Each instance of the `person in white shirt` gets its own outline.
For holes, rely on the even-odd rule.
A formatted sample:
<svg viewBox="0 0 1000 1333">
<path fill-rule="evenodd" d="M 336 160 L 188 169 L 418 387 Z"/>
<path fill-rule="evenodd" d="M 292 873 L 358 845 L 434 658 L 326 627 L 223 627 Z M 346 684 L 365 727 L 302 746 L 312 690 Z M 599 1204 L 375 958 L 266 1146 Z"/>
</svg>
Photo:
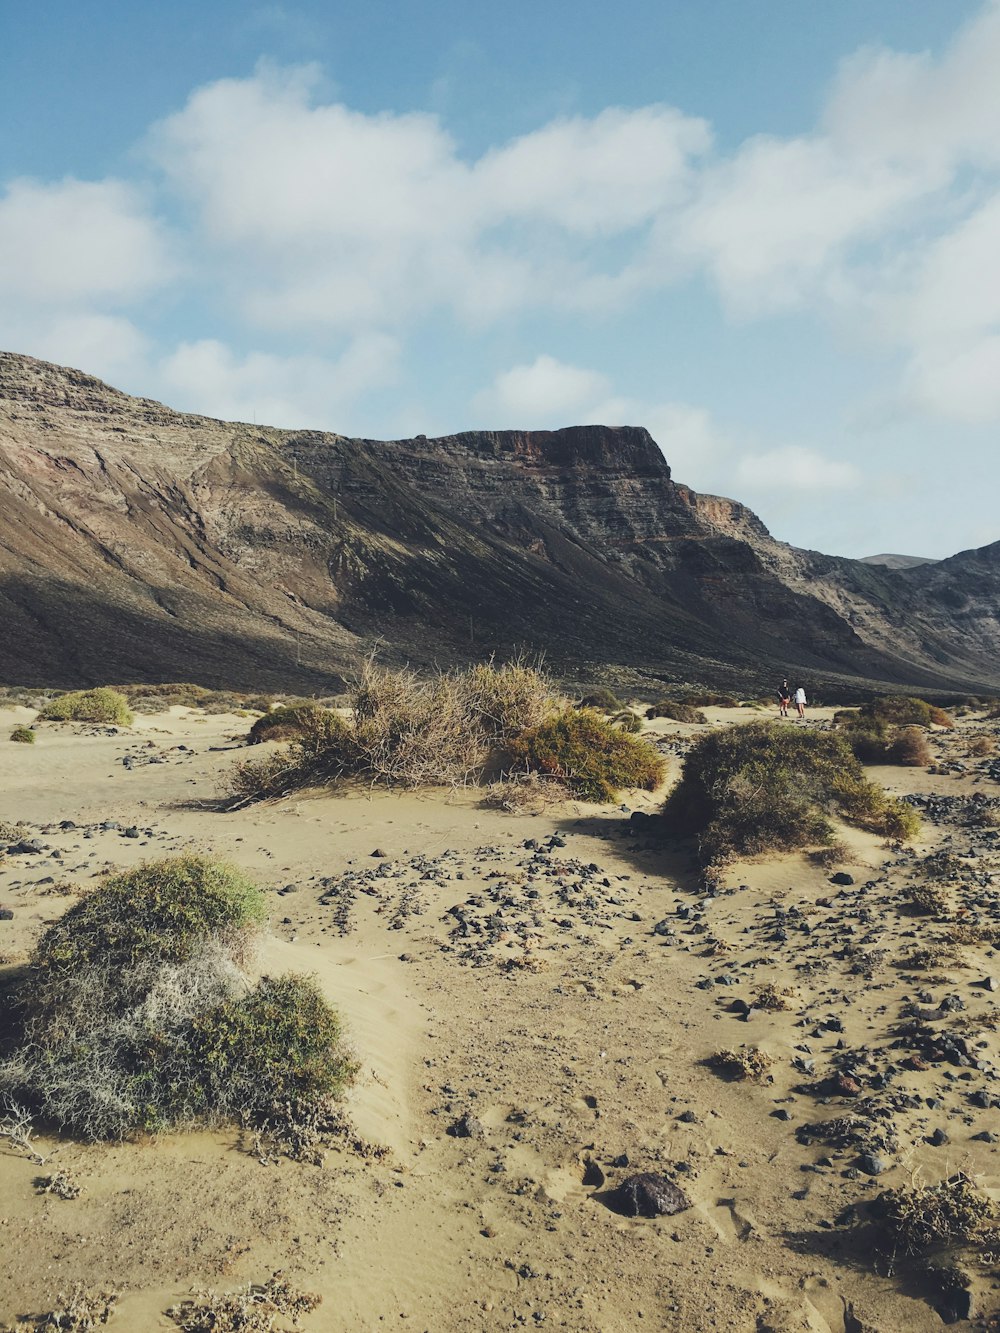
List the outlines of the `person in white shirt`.
<svg viewBox="0 0 1000 1333">
<path fill-rule="evenodd" d="M 803 687 L 799 686 L 795 691 L 794 700 L 799 718 L 803 719 L 805 715 L 806 695 Z"/>
</svg>

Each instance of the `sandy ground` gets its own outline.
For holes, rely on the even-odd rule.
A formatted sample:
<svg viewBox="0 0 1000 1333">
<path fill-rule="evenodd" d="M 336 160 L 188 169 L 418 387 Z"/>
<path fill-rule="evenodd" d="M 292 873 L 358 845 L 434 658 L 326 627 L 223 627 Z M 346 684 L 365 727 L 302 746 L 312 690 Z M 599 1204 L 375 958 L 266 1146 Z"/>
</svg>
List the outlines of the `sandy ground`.
<svg viewBox="0 0 1000 1333">
<path fill-rule="evenodd" d="M 514 816 L 482 809 L 475 793 L 306 795 L 227 815 L 211 808 L 249 722 L 176 709 L 115 734 L 76 725 L 40 724 L 35 746 L 6 743 L 10 727 L 34 716 L 18 708 L 0 713 L 0 819 L 23 821 L 45 851 L 0 858 L 0 960 L 5 971 L 22 966 L 38 933 L 107 871 L 182 850 L 205 850 L 237 861 L 270 890 L 273 912 L 261 968 L 312 972 L 345 1016 L 362 1070 L 347 1107 L 360 1137 L 389 1149 L 382 1157 L 333 1150 L 321 1165 L 261 1164 L 232 1133 L 192 1134 L 106 1147 L 38 1136 L 44 1166 L 0 1140 L 0 1322 L 46 1311 L 77 1282 L 122 1293 L 110 1326 L 123 1330 L 173 1329 L 163 1311 L 195 1287 L 229 1292 L 279 1271 L 323 1302 L 301 1325 L 312 1330 L 493 1330 L 541 1326 L 608 1333 L 632 1328 L 837 1333 L 939 1329 L 943 1321 L 910 1275 L 872 1272 L 870 1245 L 856 1219 L 883 1187 L 937 1181 L 961 1168 L 1000 1194 L 996 1148 L 974 1135 L 1000 1126 L 994 1104 L 997 998 L 983 983 L 1000 973 L 1000 960 L 982 943 L 941 951 L 945 926 L 905 910 L 907 884 L 945 879 L 957 919 L 998 921 L 1000 836 L 964 823 L 974 795 L 1000 798 L 989 760 L 967 758 L 969 740 L 998 727 L 974 718 L 933 739 L 941 770 L 876 770 L 891 789 L 943 796 L 913 850 L 901 852 L 847 829 L 840 861 L 824 868 L 799 855 L 731 867 L 722 893 L 706 898 L 687 856 L 636 832 L 628 813 L 657 810 L 663 795 L 629 794 L 621 807 L 568 806 L 540 816 Z M 962 1019 L 982 1069 L 908 1058 L 895 1033 L 908 1004 L 934 1005 L 958 996 L 943 1024 Z M 625 1218 L 611 1208 L 611 1188 L 640 1170 L 667 1171 L 691 1198 L 690 1210 L 654 1220 Z M 802 1130 L 860 1107 L 897 1139 L 880 1147 L 880 1175 L 858 1170 L 860 1145 L 831 1144 Z M 703 1063 L 714 1051 L 747 1043 L 774 1057 L 770 1082 L 729 1084 Z M 674 774 L 697 727 L 656 723 Z M 83 1186 L 72 1201 L 38 1192 L 35 1181 L 63 1168 Z M 788 992 L 786 1010 L 740 1012 L 766 984 Z M 977 1315 L 1000 1308 L 989 1274 L 974 1275 Z M 752 712 L 708 710 L 712 726 L 747 720 Z M 853 1076 L 861 1095 L 830 1090 L 838 1069 Z M 472 1138 L 449 1133 L 466 1114 L 474 1119 Z M 853 885 L 832 885 L 832 870 L 849 873 Z M 919 945 L 932 956 L 900 967 Z"/>
</svg>

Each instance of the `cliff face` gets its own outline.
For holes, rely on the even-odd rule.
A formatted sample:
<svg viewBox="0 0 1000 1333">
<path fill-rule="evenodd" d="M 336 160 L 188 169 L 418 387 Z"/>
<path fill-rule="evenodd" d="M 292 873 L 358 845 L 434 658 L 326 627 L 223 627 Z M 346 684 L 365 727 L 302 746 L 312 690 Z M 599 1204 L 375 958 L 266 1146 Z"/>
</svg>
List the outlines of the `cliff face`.
<svg viewBox="0 0 1000 1333">
<path fill-rule="evenodd" d="M 519 646 L 545 650 L 556 668 L 579 671 L 613 662 L 665 677 L 751 684 L 797 668 L 834 685 L 844 676 L 940 689 L 992 685 L 998 678 L 1000 545 L 915 569 L 897 570 L 798 551 L 774 540 L 756 516 L 735 501 L 699 495 L 677 482 L 645 429 L 590 426 L 551 432 L 482 432 L 390 442 L 254 427 L 190 415 L 120 393 L 86 374 L 0 353 L 0 612 L 7 630 L 0 648 L 0 678 L 63 685 L 112 680 L 185 679 L 240 685 L 329 689 L 376 639 L 416 662 L 449 661 Z"/>
</svg>

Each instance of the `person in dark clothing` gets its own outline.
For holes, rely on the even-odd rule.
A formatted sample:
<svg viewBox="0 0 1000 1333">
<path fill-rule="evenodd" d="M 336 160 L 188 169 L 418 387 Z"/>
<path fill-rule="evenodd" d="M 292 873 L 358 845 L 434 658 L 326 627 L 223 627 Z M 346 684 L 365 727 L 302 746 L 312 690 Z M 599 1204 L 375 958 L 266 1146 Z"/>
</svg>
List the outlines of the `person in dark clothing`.
<svg viewBox="0 0 1000 1333">
<path fill-rule="evenodd" d="M 779 711 L 780 717 L 787 717 L 791 699 L 791 690 L 787 680 L 783 680 L 777 692 Z"/>
</svg>

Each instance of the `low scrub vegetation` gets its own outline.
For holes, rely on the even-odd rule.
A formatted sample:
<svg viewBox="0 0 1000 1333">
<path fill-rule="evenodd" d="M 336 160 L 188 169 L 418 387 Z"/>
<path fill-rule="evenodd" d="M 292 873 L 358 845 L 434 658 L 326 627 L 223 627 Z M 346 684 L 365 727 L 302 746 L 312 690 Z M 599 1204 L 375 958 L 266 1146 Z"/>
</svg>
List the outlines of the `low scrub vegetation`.
<svg viewBox="0 0 1000 1333">
<path fill-rule="evenodd" d="M 696 708 L 712 707 L 725 708 L 740 708 L 740 701 L 733 697 L 725 694 L 703 691 L 690 693 L 682 697 L 681 702 L 686 705 Z"/>
<path fill-rule="evenodd" d="M 329 710 L 316 703 L 308 702 L 277 707 L 265 713 L 252 724 L 248 738 L 250 744 L 257 744 L 266 741 L 281 741 L 304 737 L 319 730 Z"/>
<path fill-rule="evenodd" d="M 528 730 L 510 744 L 510 753 L 515 763 L 530 771 L 536 771 L 557 778 L 583 799 L 598 802 L 611 801 L 622 788 L 655 789 L 663 779 L 666 763 L 650 746 L 615 727 L 593 709 L 565 709 L 538 726 Z"/>
<path fill-rule="evenodd" d="M 571 709 L 540 670 L 519 660 L 508 664 L 484 663 L 467 670 L 424 679 L 409 671 L 393 671 L 368 661 L 353 692 L 347 718 L 321 708 L 302 714 L 302 730 L 286 751 L 237 765 L 230 778 L 234 804 L 274 796 L 305 786 L 353 780 L 389 787 L 455 785 L 508 777 L 521 784 L 530 773 L 557 780 L 573 795 L 596 801 L 611 800 L 623 786 L 655 788 L 665 768 L 656 752 L 630 734 L 627 728 L 591 709 Z"/>
<path fill-rule="evenodd" d="M 124 695 L 135 712 L 146 715 L 163 712 L 174 706 L 194 708 L 210 713 L 245 711 L 267 712 L 273 706 L 274 700 L 270 694 L 250 693 L 212 689 L 189 682 L 180 683 L 119 685 L 114 688 Z"/>
<path fill-rule="evenodd" d="M 56 721 L 77 721 L 130 727 L 134 719 L 125 696 L 110 687 L 98 687 L 93 689 L 62 694 L 48 703 L 38 716 L 43 720 Z"/>
<path fill-rule="evenodd" d="M 842 709 L 834 715 L 834 725 L 843 732 L 857 758 L 864 763 L 910 766 L 925 766 L 931 762 L 932 757 L 922 731 L 932 726 L 954 727 L 953 719 L 939 708 L 920 699 L 907 697 L 889 697 L 877 700 L 859 709 Z"/>
<path fill-rule="evenodd" d="M 612 714 L 620 712 L 624 707 L 623 703 L 609 688 L 599 687 L 588 692 L 583 695 L 577 706 L 581 708 L 590 708 L 606 714 Z"/>
<path fill-rule="evenodd" d="M 709 1066 L 730 1081 L 744 1081 L 763 1082 L 769 1078 L 769 1072 L 774 1062 L 771 1056 L 759 1048 L 743 1046 L 736 1050 L 724 1049 L 713 1054 L 707 1061 Z"/>
<path fill-rule="evenodd" d="M 694 724 L 704 724 L 708 721 L 702 711 L 690 704 L 667 700 L 662 700 L 646 709 L 646 715 L 647 719 L 665 718 L 671 720 Z"/>
<path fill-rule="evenodd" d="M 20 726 L 14 728 L 11 732 L 9 738 L 11 742 L 26 744 L 31 744 L 35 743 L 36 737 L 35 732 L 27 727 Z"/>
<path fill-rule="evenodd" d="M 262 1285 L 248 1287 L 239 1292 L 222 1294 L 198 1291 L 178 1305 L 167 1310 L 167 1315 L 183 1333 L 270 1333 L 277 1328 L 276 1320 L 289 1320 L 294 1327 L 299 1327 L 300 1317 L 316 1309 L 321 1302 L 321 1296 L 297 1291 L 279 1272 Z"/>
<path fill-rule="evenodd" d="M 910 838 L 919 826 L 914 811 L 867 780 L 856 757 L 842 736 L 757 721 L 699 737 L 686 759 L 681 779 L 668 799 L 663 815 L 676 832 L 697 837 L 701 861 L 706 865 L 732 858 L 831 843 L 834 834 L 829 816 L 835 813 L 855 824 L 893 839 Z"/>
<path fill-rule="evenodd" d="M 630 709 L 624 709 L 611 717 L 611 723 L 624 732 L 635 735 L 641 733 L 643 729 L 642 720 Z"/>
<path fill-rule="evenodd" d="M 42 935 L 16 998 L 24 1029 L 14 1050 L 0 1066 L 0 1096 L 63 1129 L 96 1141 L 201 1124 L 294 1125 L 311 1117 L 344 1089 L 355 1068 L 344 1049 L 338 1018 L 309 978 L 288 976 L 250 983 L 245 971 L 265 909 L 262 893 L 236 868 L 202 857 L 183 857 L 144 865 L 114 877 L 72 908 Z"/>
<path fill-rule="evenodd" d="M 879 1248 L 889 1254 L 911 1257 L 928 1257 L 937 1252 L 953 1248 L 985 1248 L 992 1252 L 1000 1246 L 1000 1209 L 992 1199 L 964 1175 L 959 1174 L 936 1185 L 886 1190 L 871 1207 L 879 1235 Z"/>
</svg>

